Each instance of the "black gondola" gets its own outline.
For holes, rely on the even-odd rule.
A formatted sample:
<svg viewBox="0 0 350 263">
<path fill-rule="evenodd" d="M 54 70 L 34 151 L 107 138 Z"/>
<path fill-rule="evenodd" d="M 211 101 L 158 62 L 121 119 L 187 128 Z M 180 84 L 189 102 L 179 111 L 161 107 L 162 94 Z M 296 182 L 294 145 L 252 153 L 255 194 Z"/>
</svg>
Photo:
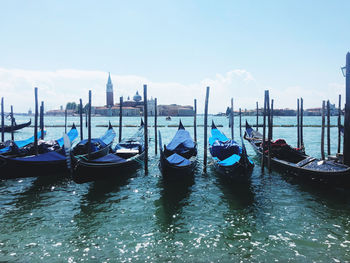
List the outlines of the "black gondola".
<svg viewBox="0 0 350 263">
<path fill-rule="evenodd" d="M 25 177 L 50 176 L 50 175 L 67 171 L 66 161 L 63 138 L 47 142 L 43 141 L 38 145 L 39 154 L 34 156 L 33 145 L 26 146 L 19 151 L 16 156 L 4 156 L 0 155 L 0 179 L 9 179 Z M 71 142 L 79 135 L 74 124 L 68 134 L 68 136 Z"/>
<path fill-rule="evenodd" d="M 10 126 L 12 125 L 5 125 L 4 128 L 4 132 L 9 132 L 18 130 L 22 129 L 31 125 L 31 120 L 28 121 L 28 122 L 20 124 L 17 124 L 12 127 Z M 2 129 L 0 125 L 0 132 L 2 132 Z"/>
<path fill-rule="evenodd" d="M 288 174 L 311 180 L 317 182 L 325 183 L 342 187 L 349 186 L 350 180 L 350 167 L 333 160 L 322 160 L 306 155 L 302 149 L 293 148 L 287 144 L 285 140 L 279 139 L 275 141 L 271 141 L 271 167 L 284 171 Z M 257 154 L 260 156 L 262 155 L 262 136 L 259 132 L 252 129 L 250 125 L 246 121 L 246 130 L 244 138 L 249 142 Z M 266 162 L 268 152 L 266 140 L 263 146 L 266 156 Z"/>
<path fill-rule="evenodd" d="M 99 158 L 104 156 L 108 154 L 110 150 L 114 140 L 116 134 L 110 122 L 109 121 L 109 126 L 107 130 L 104 135 L 99 138 L 95 138 L 91 139 L 91 147 L 90 160 Z M 88 139 L 84 139 L 78 143 L 74 146 L 71 152 L 71 156 L 73 163 L 74 164 L 78 162 L 80 160 L 87 160 L 88 158 Z"/>
<path fill-rule="evenodd" d="M 73 180 L 77 183 L 83 183 L 93 181 L 112 179 L 117 179 L 130 174 L 130 172 L 135 171 L 142 164 L 145 152 L 144 143 L 144 125 L 142 120 L 141 125 L 136 133 L 132 137 L 125 139 L 118 143 L 112 152 L 102 157 L 96 159 L 90 160 L 83 158 L 76 163 L 73 170 Z"/>
<path fill-rule="evenodd" d="M 162 146 L 162 140 L 160 131 L 159 136 L 160 160 L 159 167 L 164 177 L 165 176 L 187 176 L 193 174 L 197 164 L 197 144 L 193 140 L 190 135 L 188 131 L 186 131 L 180 120 L 178 130 L 172 140 L 168 145 L 164 145 L 164 150 Z"/>
<path fill-rule="evenodd" d="M 213 161 L 214 167 L 217 172 L 223 175 L 239 181 L 244 181 L 250 178 L 251 174 L 254 164 L 252 160 L 248 156 L 242 139 L 242 146 L 238 145 L 236 141 L 228 139 L 220 130 L 219 131 L 212 120 L 211 135 L 209 139 L 209 150 L 211 154 Z"/>
</svg>

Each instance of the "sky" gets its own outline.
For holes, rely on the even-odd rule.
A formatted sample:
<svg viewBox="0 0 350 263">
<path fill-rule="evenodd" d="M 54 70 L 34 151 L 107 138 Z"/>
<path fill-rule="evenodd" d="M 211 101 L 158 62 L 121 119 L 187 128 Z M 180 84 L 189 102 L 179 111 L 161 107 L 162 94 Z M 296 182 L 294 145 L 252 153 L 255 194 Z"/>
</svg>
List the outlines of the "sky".
<svg viewBox="0 0 350 263">
<path fill-rule="evenodd" d="M 34 86 L 39 88 L 39 99 L 45 102 L 46 110 L 56 109 L 70 101 L 87 100 L 88 90 L 92 90 L 94 106 L 106 105 L 105 89 L 109 71 L 114 85 L 114 100 L 119 101 L 119 96 L 133 96 L 137 90 L 142 94 L 143 84 L 148 84 L 148 96 L 157 97 L 159 104 L 175 104 L 193 105 L 193 99 L 198 99 L 198 112 L 203 112 L 206 86 L 210 86 L 209 113 L 224 112 L 233 96 L 235 108 L 253 109 L 257 100 L 262 105 L 264 90 L 270 90 L 270 97 L 274 99 L 275 108 L 296 108 L 297 97 L 304 97 L 304 108 L 319 107 L 323 100 L 330 99 L 332 103 L 338 103 L 338 94 L 345 95 L 345 81 L 339 68 L 345 64 L 345 57 L 350 48 L 349 20 L 350 1 L 258 1 L 234 0 L 206 1 L 202 0 L 152 1 L 87 1 L 23 1 L 10 1 L 1 1 L 0 16 L 0 97 L 5 97 L 5 111 L 13 104 L 15 112 L 25 112 L 34 107 Z"/>
</svg>

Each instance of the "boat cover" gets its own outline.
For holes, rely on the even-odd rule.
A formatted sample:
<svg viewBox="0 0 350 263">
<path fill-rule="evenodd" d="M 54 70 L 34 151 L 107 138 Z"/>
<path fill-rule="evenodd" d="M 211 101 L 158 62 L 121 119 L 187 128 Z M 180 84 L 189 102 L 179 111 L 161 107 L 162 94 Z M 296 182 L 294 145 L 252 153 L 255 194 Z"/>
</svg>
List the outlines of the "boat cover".
<svg viewBox="0 0 350 263">
<path fill-rule="evenodd" d="M 126 159 L 120 157 L 114 154 L 110 153 L 110 154 L 104 156 L 93 160 L 88 161 L 90 162 L 95 163 L 122 163 L 126 162 Z"/>
<path fill-rule="evenodd" d="M 114 139 L 116 135 L 115 131 L 112 129 L 108 129 L 106 133 L 101 137 L 100 136 L 100 140 L 106 144 L 107 145 L 113 142 Z"/>
<path fill-rule="evenodd" d="M 172 151 L 179 153 L 183 153 L 195 148 L 195 144 L 190 135 L 189 132 L 183 129 L 179 129 L 176 133 L 174 137 L 170 143 L 166 146 L 167 150 Z"/>
<path fill-rule="evenodd" d="M 236 154 L 234 154 L 229 157 L 223 160 L 218 162 L 219 165 L 224 166 L 229 166 L 234 165 L 234 164 L 239 162 L 241 158 L 241 156 Z"/>
<path fill-rule="evenodd" d="M 74 141 L 78 136 L 78 132 L 76 128 L 72 128 L 68 133 L 69 134 L 67 134 L 70 140 L 70 142 Z M 60 147 L 62 147 L 64 145 L 64 141 L 62 136 L 61 138 L 60 138 L 56 140 Z"/>
<path fill-rule="evenodd" d="M 218 158 L 220 160 L 224 161 L 233 155 L 241 155 L 242 153 L 242 149 L 234 140 L 230 140 L 221 132 L 217 129 L 212 129 L 211 132 L 212 136 L 209 138 L 210 150 L 211 155 Z M 234 160 L 234 157 L 229 160 Z"/>
<path fill-rule="evenodd" d="M 66 160 L 66 159 L 65 155 L 63 155 L 55 151 L 51 152 L 49 152 L 37 155 L 38 156 L 21 157 L 13 158 L 9 158 L 12 160 L 24 162 L 47 162 L 58 161 L 62 161 Z"/>
<path fill-rule="evenodd" d="M 171 155 L 167 158 L 167 160 L 170 164 L 175 165 L 180 167 L 183 166 L 187 166 L 191 164 L 191 162 L 187 159 L 183 157 L 182 156 L 175 153 Z"/>
<path fill-rule="evenodd" d="M 91 139 L 91 152 L 95 152 L 105 147 L 111 143 L 112 143 L 116 135 L 113 129 L 108 129 L 104 135 L 102 137 L 98 138 Z M 74 154 L 78 155 L 81 154 L 86 154 L 88 151 L 88 139 L 85 139 L 81 141 L 74 147 Z"/>
<path fill-rule="evenodd" d="M 10 146 L 5 147 L 1 149 L 0 150 L 0 154 L 2 154 L 8 152 L 12 150 L 12 148 L 17 146 L 18 148 L 22 148 L 34 142 L 34 136 L 31 137 L 25 140 L 11 141 L 5 142 Z M 41 132 L 40 130 L 37 134 L 37 137 L 40 138 L 41 136 Z M 44 131 L 44 135 L 46 135 L 46 131 Z M 16 145 L 11 145 L 14 143 Z"/>
</svg>

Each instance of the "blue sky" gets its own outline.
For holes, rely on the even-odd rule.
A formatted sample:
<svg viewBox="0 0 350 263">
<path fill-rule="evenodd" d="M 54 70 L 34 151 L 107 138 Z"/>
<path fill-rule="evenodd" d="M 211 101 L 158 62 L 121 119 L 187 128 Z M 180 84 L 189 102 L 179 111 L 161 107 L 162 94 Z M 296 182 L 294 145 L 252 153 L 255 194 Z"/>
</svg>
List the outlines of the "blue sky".
<svg viewBox="0 0 350 263">
<path fill-rule="evenodd" d="M 5 96 L 6 102 L 16 105 L 17 93 L 25 94 L 17 108 L 25 112 L 33 103 L 28 97 L 32 92 L 33 85 L 37 85 L 43 100 L 48 100 L 48 108 L 55 108 L 69 100 L 76 100 L 87 95 L 87 89 L 93 89 L 96 104 L 103 104 L 105 99 L 104 91 L 107 78 L 106 72 L 111 71 L 116 97 L 131 95 L 142 88 L 143 80 L 149 84 L 150 94 L 158 98 L 160 103 L 192 103 L 195 96 L 201 104 L 204 99 L 205 85 L 211 84 L 212 94 L 210 108 L 212 112 L 224 111 L 230 97 L 234 97 L 238 107 L 253 108 L 257 99 L 262 100 L 264 89 L 270 89 L 278 107 L 294 107 L 297 96 L 303 96 L 307 108 L 321 105 L 321 100 L 330 98 L 334 103 L 339 93 L 344 94 L 344 80 L 339 68 L 344 64 L 346 52 L 350 49 L 350 36 L 349 1 L 189 1 L 2 1 L 0 13 L 0 96 Z M 87 81 L 89 72 L 97 78 Z M 61 72 L 70 72 L 68 77 Z M 51 94 L 55 99 L 46 98 Z M 186 92 L 186 96 L 176 95 Z"/>
</svg>

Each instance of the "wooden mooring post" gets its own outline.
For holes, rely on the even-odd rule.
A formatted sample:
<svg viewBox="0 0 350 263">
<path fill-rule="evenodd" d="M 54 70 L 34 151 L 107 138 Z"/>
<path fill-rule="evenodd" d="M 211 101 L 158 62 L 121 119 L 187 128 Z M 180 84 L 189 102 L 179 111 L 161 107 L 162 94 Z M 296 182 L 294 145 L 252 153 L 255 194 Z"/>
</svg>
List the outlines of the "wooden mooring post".
<svg viewBox="0 0 350 263">
<path fill-rule="evenodd" d="M 157 98 L 155 98 L 155 107 L 154 124 L 155 140 L 155 153 L 157 156 L 158 144 L 157 129 L 157 113 L 158 115 L 157 110 Z"/>
<path fill-rule="evenodd" d="M 41 134 L 40 139 L 44 139 L 44 103 L 42 100 L 40 108 L 40 130 Z"/>
<path fill-rule="evenodd" d="M 268 167 L 269 173 L 271 170 L 271 118 L 270 103 L 269 92 L 267 89 L 267 103 L 266 101 L 267 108 L 267 112 L 268 130 L 267 142 L 268 156 Z"/>
<path fill-rule="evenodd" d="M 330 136 L 330 102 L 331 101 L 327 100 L 327 155 L 330 156 L 331 154 Z"/>
<path fill-rule="evenodd" d="M 258 122 L 259 114 L 258 102 L 256 102 L 256 131 L 258 131 L 258 126 L 259 120 Z"/>
<path fill-rule="evenodd" d="M 339 97 L 338 112 L 338 124 L 337 122 L 338 130 L 338 144 L 337 153 L 340 153 L 341 145 L 341 96 L 339 93 Z"/>
<path fill-rule="evenodd" d="M 209 93 L 210 89 L 209 85 L 206 89 L 205 105 L 204 118 L 204 150 L 203 167 L 203 171 L 206 172 L 207 170 L 207 141 L 208 117 L 208 111 Z"/>
<path fill-rule="evenodd" d="M 36 86 L 34 91 L 35 99 L 35 116 L 34 133 L 34 152 L 36 156 L 38 153 L 38 121 L 38 89 Z"/>
<path fill-rule="evenodd" d="M 346 80 L 346 91 L 345 106 L 344 125 L 344 141 L 343 148 L 344 164 L 350 166 L 350 53 L 348 52 L 346 56 L 346 75 L 345 73 Z"/>
<path fill-rule="evenodd" d="M 261 170 L 262 174 L 264 172 L 265 160 L 265 153 L 264 148 L 265 144 L 266 132 L 266 110 L 267 104 L 266 106 L 267 98 L 267 90 L 265 90 L 264 98 L 264 102 L 263 119 L 263 136 L 261 146 L 262 150 L 261 163 Z"/>
<path fill-rule="evenodd" d="M 88 125 L 88 109 L 85 109 L 85 126 L 87 129 Z"/>
<path fill-rule="evenodd" d="M 148 117 L 147 92 L 147 85 L 143 85 L 144 109 L 143 108 L 144 116 L 144 141 L 145 151 L 144 166 L 145 172 L 147 175 L 148 171 Z"/>
<path fill-rule="evenodd" d="M 90 161 L 91 153 L 91 109 L 92 97 L 91 90 L 89 90 L 89 96 L 88 101 L 89 99 L 88 110 L 88 158 Z"/>
<path fill-rule="evenodd" d="M 270 135 L 270 139 L 272 142 L 273 138 L 273 125 L 274 109 L 274 99 L 271 99 L 270 117 L 270 130 L 271 128 Z"/>
<path fill-rule="evenodd" d="M 242 112 L 240 107 L 239 110 L 239 122 L 240 136 L 242 136 L 242 122 L 241 124 L 242 116 Z"/>
<path fill-rule="evenodd" d="M 11 104 L 11 140 L 14 141 L 14 116 L 13 111 L 13 107 Z"/>
<path fill-rule="evenodd" d="M 4 122 L 5 119 L 4 114 L 4 99 L 2 96 L 1 101 L 1 130 L 2 128 L 1 135 L 1 141 L 3 142 L 5 141 L 4 134 L 5 125 Z"/>
<path fill-rule="evenodd" d="M 324 142 L 325 126 L 325 101 L 323 101 L 322 104 L 322 119 L 321 136 L 321 154 L 322 160 L 325 160 L 324 146 Z"/>
<path fill-rule="evenodd" d="M 297 99 L 297 148 L 300 148 L 300 112 L 299 99 Z"/>
<path fill-rule="evenodd" d="M 123 107 L 123 98 L 121 95 L 120 99 L 119 112 L 119 142 L 121 142 L 122 138 L 122 123 Z"/>
<path fill-rule="evenodd" d="M 300 98 L 300 147 L 303 148 L 304 148 L 303 137 L 303 117 L 304 113 L 303 106 L 303 98 Z"/>
<path fill-rule="evenodd" d="M 230 116 L 231 132 L 231 139 L 234 140 L 234 113 L 233 102 L 233 98 L 231 98 L 231 107 Z"/>
<path fill-rule="evenodd" d="M 198 100 L 194 99 L 194 140 L 197 144 L 197 101 Z"/>
<path fill-rule="evenodd" d="M 82 99 L 80 99 L 79 111 L 80 113 L 80 139 L 83 140 L 83 110 Z"/>
</svg>

